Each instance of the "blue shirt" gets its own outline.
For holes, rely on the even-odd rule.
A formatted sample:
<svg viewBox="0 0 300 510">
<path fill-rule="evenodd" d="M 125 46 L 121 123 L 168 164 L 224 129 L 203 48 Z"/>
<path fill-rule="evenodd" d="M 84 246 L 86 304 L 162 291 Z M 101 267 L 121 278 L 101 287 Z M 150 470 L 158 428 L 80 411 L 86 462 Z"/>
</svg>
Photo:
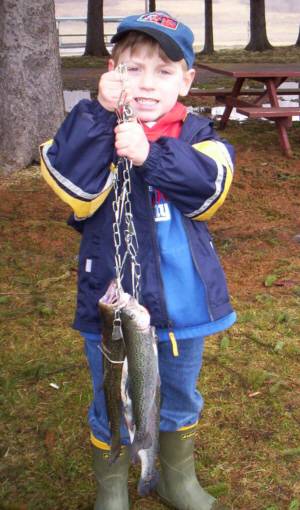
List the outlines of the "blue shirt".
<svg viewBox="0 0 300 510">
<path fill-rule="evenodd" d="M 199 336 L 205 336 L 219 332 L 231 326 L 237 318 L 234 311 L 221 319 L 212 321 L 210 317 L 207 305 L 206 290 L 194 263 L 181 215 L 177 208 L 160 193 L 158 193 L 150 187 L 149 190 L 152 196 L 152 200 L 157 239 L 159 247 L 161 276 L 163 283 L 167 309 L 168 314 L 176 339 L 192 338 Z M 160 340 L 169 340 L 169 329 L 156 329 Z"/>
</svg>

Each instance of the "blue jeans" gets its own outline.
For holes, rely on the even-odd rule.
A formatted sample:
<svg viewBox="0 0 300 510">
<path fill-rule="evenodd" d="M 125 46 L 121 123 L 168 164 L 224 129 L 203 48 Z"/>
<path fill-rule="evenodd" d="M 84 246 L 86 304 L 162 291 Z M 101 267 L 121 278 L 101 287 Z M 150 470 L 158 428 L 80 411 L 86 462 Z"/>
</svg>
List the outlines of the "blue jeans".
<svg viewBox="0 0 300 510">
<path fill-rule="evenodd" d="M 161 404 L 160 431 L 175 431 L 187 426 L 195 424 L 198 420 L 203 406 L 203 399 L 197 388 L 197 382 L 201 369 L 204 340 L 203 337 L 187 339 L 177 341 L 179 356 L 174 358 L 170 341 L 158 341 L 159 368 L 161 381 Z M 94 438 L 106 444 L 110 445 L 110 430 L 107 416 L 103 386 L 103 363 L 100 345 L 101 339 L 93 335 L 84 335 L 85 341 L 85 350 L 89 364 L 92 380 L 94 398 L 88 413 L 89 424 Z M 124 418 L 121 427 L 122 444 L 129 444 L 129 438 Z"/>
</svg>

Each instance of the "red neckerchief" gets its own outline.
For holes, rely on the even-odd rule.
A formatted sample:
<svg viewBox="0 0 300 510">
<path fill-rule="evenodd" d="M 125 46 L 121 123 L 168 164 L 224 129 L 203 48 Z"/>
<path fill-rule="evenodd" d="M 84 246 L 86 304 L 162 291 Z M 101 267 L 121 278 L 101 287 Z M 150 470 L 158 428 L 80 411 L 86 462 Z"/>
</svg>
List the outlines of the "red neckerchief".
<svg viewBox="0 0 300 510">
<path fill-rule="evenodd" d="M 148 140 L 151 142 L 155 142 L 158 139 L 163 136 L 178 138 L 181 131 L 182 126 L 187 114 L 187 110 L 185 106 L 181 103 L 177 102 L 170 112 L 169 112 L 164 115 L 157 121 L 153 127 L 148 127 L 145 123 L 141 123 Z"/>
<path fill-rule="evenodd" d="M 187 110 L 185 106 L 181 103 L 177 102 L 171 110 L 171 111 L 162 116 L 151 128 L 144 123 L 142 123 L 143 128 L 148 140 L 151 142 L 155 142 L 158 139 L 163 136 L 178 138 L 182 128 L 182 126 L 187 114 Z M 155 190 L 155 193 L 153 197 L 153 203 L 159 203 L 163 200 L 167 200 L 164 194 L 158 190 Z"/>
</svg>

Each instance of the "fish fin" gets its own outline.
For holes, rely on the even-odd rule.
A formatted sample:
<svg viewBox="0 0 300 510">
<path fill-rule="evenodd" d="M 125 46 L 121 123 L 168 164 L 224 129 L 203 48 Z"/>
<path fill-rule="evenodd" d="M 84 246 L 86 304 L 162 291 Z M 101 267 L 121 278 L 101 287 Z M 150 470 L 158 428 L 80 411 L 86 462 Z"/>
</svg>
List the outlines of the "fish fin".
<svg viewBox="0 0 300 510">
<path fill-rule="evenodd" d="M 151 447 L 152 445 L 152 438 L 149 432 L 145 434 L 147 435 L 142 435 L 140 438 L 137 433 L 135 436 L 130 450 L 131 456 L 133 463 L 137 463 L 139 458 L 137 453 L 141 450 L 145 450 Z"/>
<path fill-rule="evenodd" d="M 141 477 L 138 484 L 138 494 L 143 497 L 148 496 L 155 488 L 159 480 L 159 473 L 155 468 L 149 477 L 143 478 Z"/>
</svg>

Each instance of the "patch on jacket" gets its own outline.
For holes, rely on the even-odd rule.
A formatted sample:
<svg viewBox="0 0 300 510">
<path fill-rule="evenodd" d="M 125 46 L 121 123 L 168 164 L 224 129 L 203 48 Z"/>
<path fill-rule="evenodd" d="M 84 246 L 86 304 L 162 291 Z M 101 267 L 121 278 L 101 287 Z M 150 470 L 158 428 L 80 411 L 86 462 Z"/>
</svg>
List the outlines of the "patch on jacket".
<svg viewBox="0 0 300 510">
<path fill-rule="evenodd" d="M 171 217 L 169 206 L 167 202 L 163 203 L 155 204 L 154 207 L 154 220 L 157 222 L 166 221 L 170 221 Z"/>
<path fill-rule="evenodd" d="M 149 186 L 149 191 L 151 195 L 151 199 L 153 210 L 154 218 L 155 222 L 168 221 L 170 221 L 171 217 L 171 212 L 168 203 L 168 201 L 164 194 L 157 190 L 156 190 L 151 186 Z"/>
</svg>

